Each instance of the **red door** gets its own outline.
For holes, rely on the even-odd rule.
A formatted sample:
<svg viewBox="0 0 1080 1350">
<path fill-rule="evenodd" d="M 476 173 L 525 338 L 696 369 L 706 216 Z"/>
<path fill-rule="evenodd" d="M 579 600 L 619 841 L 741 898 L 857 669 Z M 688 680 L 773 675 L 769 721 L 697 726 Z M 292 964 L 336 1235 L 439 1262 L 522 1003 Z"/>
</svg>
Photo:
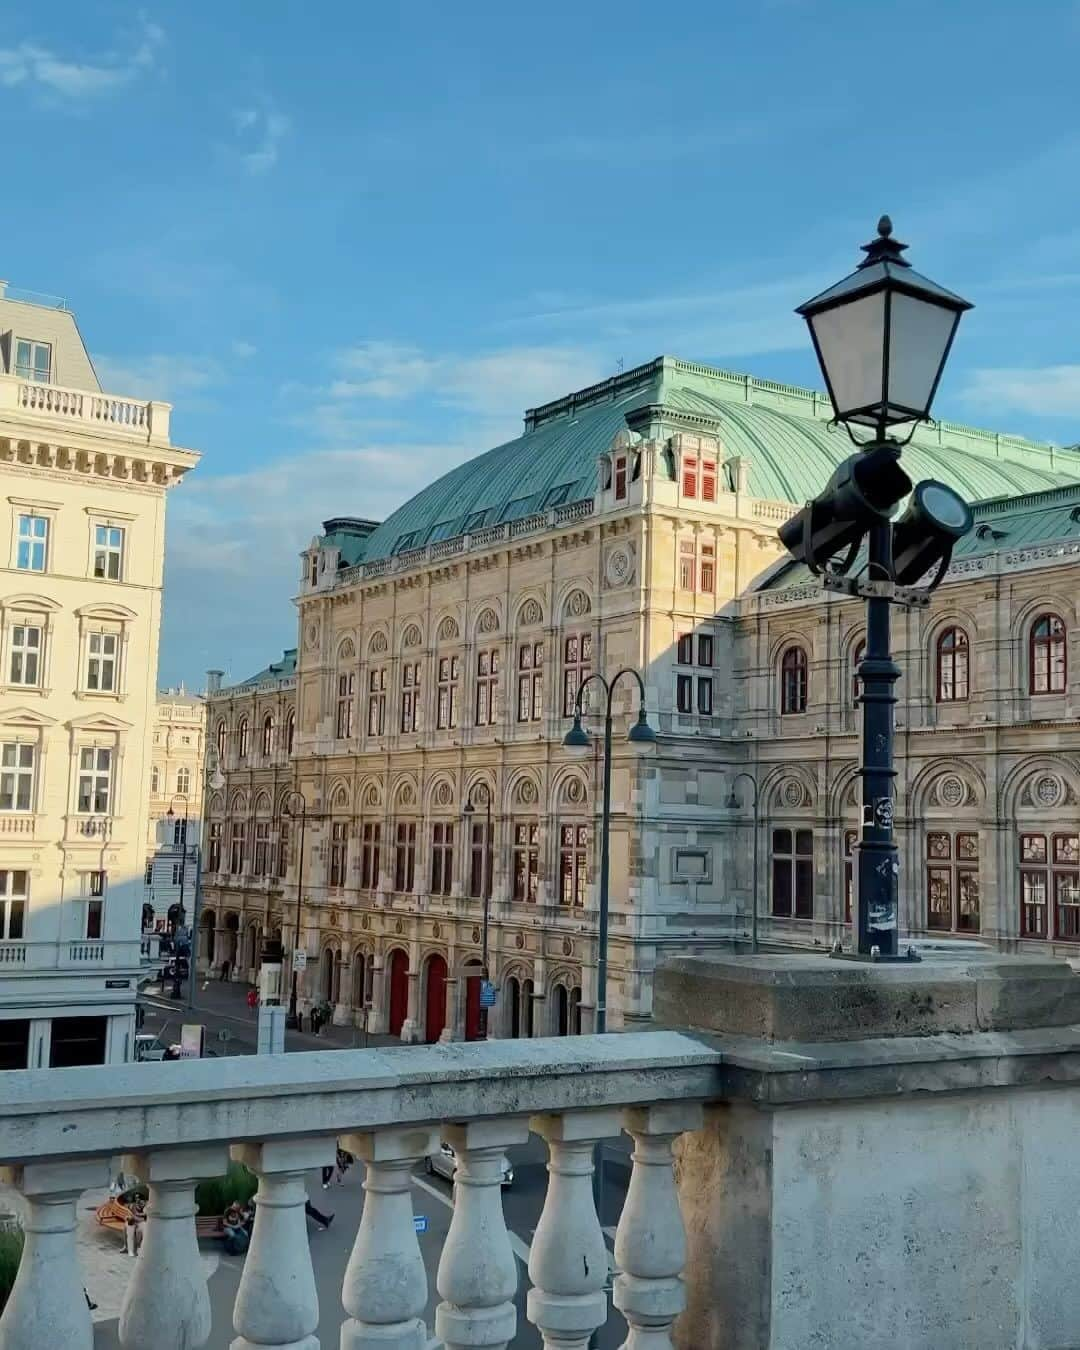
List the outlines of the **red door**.
<svg viewBox="0 0 1080 1350">
<path fill-rule="evenodd" d="M 390 995 L 389 1028 L 390 1034 L 396 1036 L 400 1035 L 408 1010 L 408 958 L 406 952 L 397 948 L 392 954 L 390 970 Z"/>
<path fill-rule="evenodd" d="M 474 975 L 469 975 L 466 980 L 466 998 L 465 1041 L 473 1041 L 481 1038 L 481 1008 L 480 1004 L 481 982 L 481 975 L 478 973 Z"/>
<path fill-rule="evenodd" d="M 427 1043 L 432 1044 L 439 1041 L 446 1022 L 446 987 L 447 967 L 444 957 L 434 953 L 427 962 L 425 1001 L 426 1006 L 425 1023 L 425 1038 Z"/>
</svg>

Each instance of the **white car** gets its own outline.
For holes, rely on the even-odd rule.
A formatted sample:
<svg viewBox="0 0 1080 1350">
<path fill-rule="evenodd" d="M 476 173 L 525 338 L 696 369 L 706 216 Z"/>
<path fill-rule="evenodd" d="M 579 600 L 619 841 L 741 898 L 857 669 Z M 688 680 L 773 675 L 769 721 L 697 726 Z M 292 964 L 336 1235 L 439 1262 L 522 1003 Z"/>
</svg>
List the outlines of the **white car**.
<svg viewBox="0 0 1080 1350">
<path fill-rule="evenodd" d="M 150 1034 L 137 1034 L 134 1043 L 136 1062 L 161 1061 L 165 1059 L 168 1048 L 158 1040 L 157 1036 Z"/>
<path fill-rule="evenodd" d="M 442 1142 L 439 1151 L 426 1157 L 425 1162 L 425 1170 L 430 1175 L 437 1174 L 452 1182 L 457 1164 L 455 1151 L 449 1144 Z M 514 1171 L 505 1154 L 502 1159 L 502 1173 L 501 1186 L 506 1188 L 512 1185 L 514 1178 Z"/>
</svg>

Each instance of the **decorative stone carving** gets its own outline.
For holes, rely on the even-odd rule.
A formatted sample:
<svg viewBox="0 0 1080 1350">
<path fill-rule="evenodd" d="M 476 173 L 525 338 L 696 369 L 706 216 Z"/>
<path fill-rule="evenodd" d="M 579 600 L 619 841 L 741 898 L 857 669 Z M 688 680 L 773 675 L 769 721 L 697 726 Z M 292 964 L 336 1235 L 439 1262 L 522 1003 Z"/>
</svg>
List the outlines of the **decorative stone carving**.
<svg viewBox="0 0 1080 1350">
<path fill-rule="evenodd" d="M 379 804 L 379 790 L 373 783 L 365 790 L 364 799 L 365 806 L 372 807 L 377 807 Z"/>
<path fill-rule="evenodd" d="M 340 924 L 340 917 L 337 911 L 331 908 L 328 913 L 328 925 L 332 928 L 338 928 Z"/>
<path fill-rule="evenodd" d="M 402 935 L 404 931 L 404 924 L 402 919 L 398 918 L 395 922 L 395 933 L 398 935 Z"/>
<path fill-rule="evenodd" d="M 605 577 L 607 584 L 610 588 L 616 588 L 629 584 L 634 578 L 634 558 L 629 548 L 620 545 L 611 549 L 608 553 L 605 568 Z"/>
<path fill-rule="evenodd" d="M 564 609 L 565 613 L 568 617 L 579 618 L 591 613 L 591 602 L 587 594 L 580 589 L 574 591 L 568 596 Z"/>
<path fill-rule="evenodd" d="M 938 798 L 942 805 L 950 807 L 959 806 L 965 801 L 967 794 L 963 780 L 954 775 L 949 775 L 942 778 L 938 785 Z"/>
<path fill-rule="evenodd" d="M 378 655 L 384 653 L 388 650 L 388 642 L 385 634 L 378 630 L 372 637 L 369 646 L 369 653 Z"/>
<path fill-rule="evenodd" d="M 442 780 L 435 787 L 433 794 L 433 799 L 436 806 L 443 807 L 451 806 L 453 799 L 453 790 L 449 782 Z"/>
<path fill-rule="evenodd" d="M 1035 779 L 1032 788 L 1032 794 L 1033 804 L 1037 806 L 1053 807 L 1060 803 L 1065 794 L 1062 782 L 1056 775 L 1048 774 L 1042 774 Z"/>
<path fill-rule="evenodd" d="M 449 641 L 457 639 L 459 636 L 458 626 L 455 620 L 450 616 L 445 616 L 438 627 L 437 637 L 439 641 Z"/>
<path fill-rule="evenodd" d="M 522 607 L 519 614 L 519 627 L 531 627 L 543 623 L 543 611 L 539 602 L 534 599 L 528 599 Z"/>
<path fill-rule="evenodd" d="M 370 916 L 366 914 L 362 916 L 361 923 L 362 929 L 369 930 L 371 925 Z"/>
<path fill-rule="evenodd" d="M 532 805 L 537 801 L 538 795 L 535 783 L 530 778 L 524 778 L 517 784 L 514 795 L 516 803 L 522 805 Z"/>
<path fill-rule="evenodd" d="M 481 929 L 477 926 L 472 927 L 472 943 L 478 943 L 481 939 Z"/>
<path fill-rule="evenodd" d="M 442 928 L 440 923 L 436 920 L 432 925 L 432 934 L 433 938 L 438 939 L 442 936 Z"/>
<path fill-rule="evenodd" d="M 519 932 L 515 937 L 515 944 L 518 950 L 524 950 L 526 943 L 525 935 Z"/>
<path fill-rule="evenodd" d="M 400 788 L 397 795 L 397 801 L 400 806 L 414 806 L 416 798 L 414 789 L 410 783 L 403 783 Z"/>
<path fill-rule="evenodd" d="M 782 785 L 780 795 L 783 805 L 793 808 L 801 807 L 806 804 L 806 792 L 802 785 L 796 779 L 788 778 Z"/>
<path fill-rule="evenodd" d="M 320 626 L 318 621 L 314 620 L 308 624 L 305 634 L 305 643 L 307 650 L 314 651 L 319 646 L 320 632 Z"/>
<path fill-rule="evenodd" d="M 574 954 L 574 942 L 568 937 L 563 940 L 562 946 L 563 954 L 568 957 Z"/>
<path fill-rule="evenodd" d="M 416 624 L 409 624 L 404 631 L 402 642 L 402 646 L 407 649 L 412 648 L 419 647 L 422 641 L 422 637 L 420 629 Z"/>
<path fill-rule="evenodd" d="M 356 653 L 355 646 L 351 638 L 346 638 L 339 647 L 338 654 L 338 661 L 343 662 L 355 659 Z"/>
<path fill-rule="evenodd" d="M 477 623 L 477 632 L 484 634 L 491 634 L 497 632 L 499 628 L 499 620 L 498 615 L 494 609 L 486 608 L 481 614 Z"/>
<path fill-rule="evenodd" d="M 572 805 L 584 804 L 586 797 L 586 791 L 584 783 L 578 777 L 572 777 L 566 781 L 563 791 L 564 801 Z"/>
</svg>

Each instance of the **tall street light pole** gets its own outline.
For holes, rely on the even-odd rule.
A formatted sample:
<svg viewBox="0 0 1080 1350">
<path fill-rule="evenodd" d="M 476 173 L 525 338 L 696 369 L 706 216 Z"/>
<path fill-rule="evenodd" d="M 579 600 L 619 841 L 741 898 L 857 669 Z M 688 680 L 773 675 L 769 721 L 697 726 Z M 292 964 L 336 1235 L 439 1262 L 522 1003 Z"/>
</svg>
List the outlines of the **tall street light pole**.
<svg viewBox="0 0 1080 1350">
<path fill-rule="evenodd" d="M 914 271 L 902 256 L 907 246 L 892 238 L 892 221 L 882 216 L 875 239 L 862 247 L 866 257 L 852 273 L 796 310 L 807 322 L 838 424 L 845 427 L 858 452 L 838 466 L 823 492 L 780 528 L 779 537 L 791 555 L 821 576 L 827 589 L 866 599 L 867 645 L 858 672 L 862 710 L 862 825 L 858 853 L 858 896 L 854 958 L 895 959 L 899 958 L 898 853 L 894 836 L 894 686 L 901 673 L 891 653 L 890 606 L 926 607 L 932 590 L 943 580 L 955 545 L 972 527 L 972 511 L 954 489 L 932 479 L 913 485 L 900 464 L 901 452 L 919 423 L 930 420 L 930 409 L 961 317 L 971 304 Z M 902 517 L 893 524 L 893 514 L 904 498 L 910 498 Z M 867 441 L 857 439 L 856 427 L 870 432 Z M 902 440 L 890 434 L 897 427 L 907 427 Z M 848 575 L 863 555 L 866 565 Z"/>
<path fill-rule="evenodd" d="M 179 910 L 178 925 L 184 921 L 184 905 L 187 835 L 189 807 L 188 793 L 177 793 L 172 796 L 166 815 L 166 821 L 175 827 L 175 816 L 174 803 L 181 798 L 183 802 L 183 813 L 180 823 L 180 889 L 178 901 Z M 194 989 L 196 977 L 198 930 L 197 929 L 197 916 L 193 915 L 191 954 L 189 962 L 189 988 L 188 1007 L 194 1006 Z M 179 962 L 174 943 L 174 979 L 171 997 L 178 1000 L 182 997 Z"/>
<path fill-rule="evenodd" d="M 303 794 L 296 788 L 288 793 L 282 813 L 295 819 L 297 812 L 295 802 L 299 801 L 300 831 L 297 867 L 297 886 L 294 942 L 291 960 L 291 983 L 290 1002 L 285 1024 L 287 1029 L 294 1030 L 298 1029 L 298 971 L 296 965 L 296 957 L 300 944 L 302 884 L 307 806 Z"/>
<path fill-rule="evenodd" d="M 485 784 L 481 784 L 484 794 L 484 803 L 486 812 L 484 846 L 482 857 L 482 880 L 483 900 L 482 931 L 482 979 L 484 987 L 490 982 L 489 965 L 489 930 L 492 858 L 491 807 L 492 790 Z M 480 1039 L 487 1040 L 489 1010 L 482 999 L 480 1009 L 480 1019 L 479 1023 Z M 466 820 L 470 825 L 476 809 L 473 800 L 473 792 L 470 793 L 463 810 Z"/>
<path fill-rule="evenodd" d="M 735 775 L 726 805 L 729 810 L 738 810 L 741 804 L 735 789 L 739 782 L 745 779 L 752 789 L 753 833 L 752 906 L 751 912 L 752 922 L 751 933 L 752 953 L 758 953 L 758 917 L 759 855 L 759 802 L 757 782 L 751 773 L 744 771 Z"/>
</svg>

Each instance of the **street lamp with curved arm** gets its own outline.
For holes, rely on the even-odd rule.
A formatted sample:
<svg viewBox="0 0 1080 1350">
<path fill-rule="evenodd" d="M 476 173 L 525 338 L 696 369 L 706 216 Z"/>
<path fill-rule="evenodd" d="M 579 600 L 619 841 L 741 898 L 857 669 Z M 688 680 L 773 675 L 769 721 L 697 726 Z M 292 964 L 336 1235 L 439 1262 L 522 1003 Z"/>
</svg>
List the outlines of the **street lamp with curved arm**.
<svg viewBox="0 0 1080 1350">
<path fill-rule="evenodd" d="M 182 998 L 179 956 L 175 948 L 176 929 L 184 922 L 185 916 L 184 904 L 189 806 L 189 794 L 177 791 L 170 798 L 165 818 L 169 822 L 175 821 L 174 803 L 181 798 L 183 802 L 183 812 L 180 835 L 180 886 L 177 919 L 173 927 L 174 947 L 173 951 L 174 975 L 171 997 L 177 999 Z M 189 1007 L 194 1006 L 194 994 L 196 975 L 198 935 L 198 885 L 196 880 L 196 889 L 189 963 Z"/>
<path fill-rule="evenodd" d="M 744 771 L 735 775 L 732 780 L 730 793 L 725 806 L 730 810 L 738 810 L 742 805 L 734 789 L 741 779 L 746 779 L 750 784 L 753 791 L 752 801 L 753 817 L 753 862 L 752 885 L 752 953 L 758 953 L 758 873 L 759 841 L 758 788 L 756 780 L 749 772 Z"/>
<path fill-rule="evenodd" d="M 291 987 L 289 1008 L 286 1019 L 286 1029 L 298 1030 L 298 972 L 295 965 L 296 955 L 300 945 L 302 884 L 307 806 L 306 800 L 300 789 L 292 789 L 287 794 L 281 813 L 294 819 L 299 815 L 300 823 L 299 853 L 297 863 L 297 882 L 295 928 L 293 951 L 290 959 L 291 973 Z M 299 801 L 299 812 L 294 803 Z"/>
<path fill-rule="evenodd" d="M 492 794 L 489 785 L 481 782 L 470 788 L 463 811 L 468 823 L 476 811 L 473 798 L 479 788 L 483 790 L 483 804 L 486 810 L 484 849 L 482 864 L 483 916 L 482 921 L 482 979 L 485 985 L 489 982 L 489 921 L 491 892 L 492 850 L 491 817 Z M 480 1039 L 487 1039 L 488 1029 L 488 1008 L 482 1001 L 480 1009 Z"/>
</svg>

